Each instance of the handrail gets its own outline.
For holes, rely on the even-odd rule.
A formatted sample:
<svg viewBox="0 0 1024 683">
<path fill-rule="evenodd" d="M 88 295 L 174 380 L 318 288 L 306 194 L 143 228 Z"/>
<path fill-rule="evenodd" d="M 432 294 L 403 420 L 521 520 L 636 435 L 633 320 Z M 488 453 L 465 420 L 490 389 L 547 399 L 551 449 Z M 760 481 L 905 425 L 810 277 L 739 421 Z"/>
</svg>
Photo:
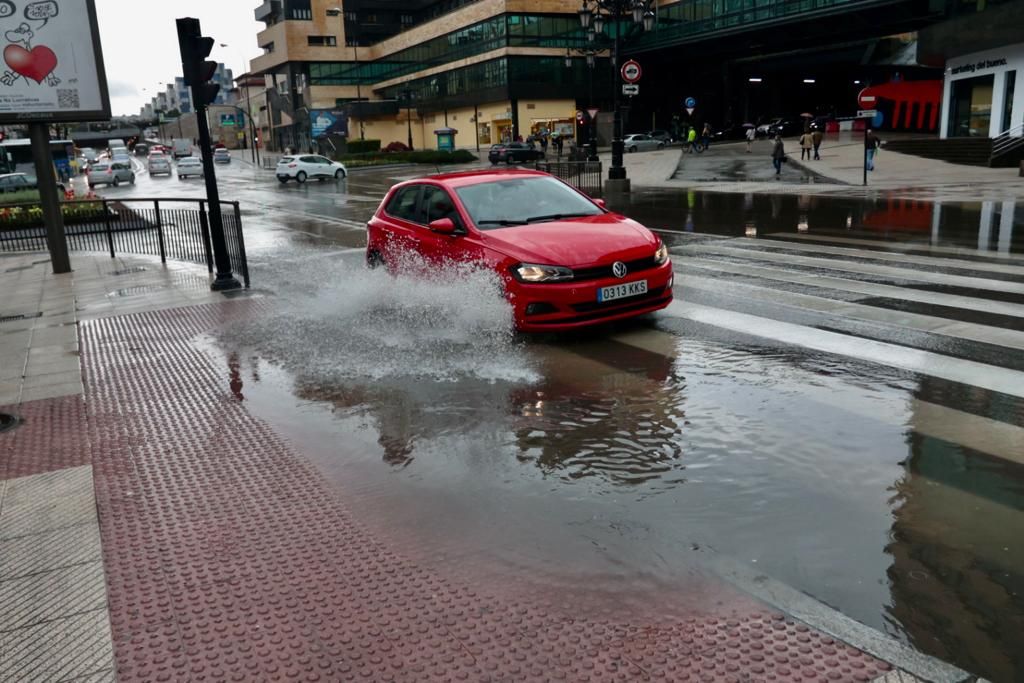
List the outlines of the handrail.
<svg viewBox="0 0 1024 683">
<path fill-rule="evenodd" d="M 1023 144 L 1024 144 L 1024 122 L 1002 132 L 993 138 L 991 157 L 994 158 L 1003 154 Z"/>
</svg>

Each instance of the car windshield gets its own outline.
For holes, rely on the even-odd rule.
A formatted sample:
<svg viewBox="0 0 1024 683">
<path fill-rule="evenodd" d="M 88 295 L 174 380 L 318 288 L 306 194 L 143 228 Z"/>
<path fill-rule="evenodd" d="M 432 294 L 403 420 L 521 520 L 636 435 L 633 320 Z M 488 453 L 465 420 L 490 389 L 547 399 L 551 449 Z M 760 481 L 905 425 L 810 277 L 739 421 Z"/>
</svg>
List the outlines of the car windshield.
<svg viewBox="0 0 1024 683">
<path fill-rule="evenodd" d="M 534 176 L 530 177 L 513 177 L 461 187 L 456 192 L 476 226 L 482 230 L 573 217 L 598 215 L 603 212 L 585 197 L 563 183 L 551 177 Z"/>
</svg>

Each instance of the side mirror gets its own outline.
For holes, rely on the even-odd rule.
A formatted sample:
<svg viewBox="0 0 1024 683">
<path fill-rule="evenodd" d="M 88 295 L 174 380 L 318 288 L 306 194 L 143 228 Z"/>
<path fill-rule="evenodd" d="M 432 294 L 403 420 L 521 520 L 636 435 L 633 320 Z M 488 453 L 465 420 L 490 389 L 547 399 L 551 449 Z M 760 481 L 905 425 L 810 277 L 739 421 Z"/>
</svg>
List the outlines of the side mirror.
<svg viewBox="0 0 1024 683">
<path fill-rule="evenodd" d="M 457 228 L 451 218 L 444 217 L 430 222 L 429 227 L 432 231 L 443 234 L 451 235 L 457 232 Z"/>
<path fill-rule="evenodd" d="M 600 208 L 605 209 L 606 209 L 606 204 L 605 200 L 600 198 L 595 198 L 594 201 Z"/>
</svg>

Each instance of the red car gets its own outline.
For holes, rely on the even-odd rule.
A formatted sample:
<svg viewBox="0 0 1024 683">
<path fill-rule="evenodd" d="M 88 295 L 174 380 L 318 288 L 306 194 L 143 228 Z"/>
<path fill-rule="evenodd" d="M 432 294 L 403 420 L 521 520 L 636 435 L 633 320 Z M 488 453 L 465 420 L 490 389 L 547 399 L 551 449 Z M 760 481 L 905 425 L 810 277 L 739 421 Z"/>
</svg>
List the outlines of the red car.
<svg viewBox="0 0 1024 683">
<path fill-rule="evenodd" d="M 394 272 L 405 262 L 404 253 L 413 252 L 426 264 L 456 261 L 478 263 L 495 270 L 504 284 L 506 295 L 513 307 L 517 327 L 524 332 L 566 330 L 646 314 L 666 307 L 672 300 L 673 271 L 667 248 L 657 236 L 635 221 L 605 209 L 603 202 L 589 197 L 547 173 L 523 170 L 446 173 L 394 185 L 368 224 L 367 264 L 372 267 L 384 265 Z"/>
</svg>

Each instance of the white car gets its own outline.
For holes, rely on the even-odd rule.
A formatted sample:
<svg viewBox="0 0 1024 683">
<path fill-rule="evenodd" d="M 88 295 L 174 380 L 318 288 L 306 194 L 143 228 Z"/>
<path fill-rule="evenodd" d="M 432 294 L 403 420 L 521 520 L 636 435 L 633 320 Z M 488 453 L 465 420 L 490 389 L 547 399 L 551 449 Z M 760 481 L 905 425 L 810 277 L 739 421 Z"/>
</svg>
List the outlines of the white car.
<svg viewBox="0 0 1024 683">
<path fill-rule="evenodd" d="M 149 155 L 148 162 L 149 175 L 166 174 L 169 176 L 173 174 L 172 167 L 169 159 L 163 154 L 155 153 Z"/>
<path fill-rule="evenodd" d="M 230 163 L 231 159 L 230 152 L 225 148 L 218 148 L 213 151 L 213 161 L 216 163 Z"/>
<path fill-rule="evenodd" d="M 664 148 L 665 144 L 663 141 L 653 138 L 649 135 L 643 134 L 632 134 L 625 137 L 623 141 L 625 151 L 630 152 L 646 151 L 651 150 Z"/>
<path fill-rule="evenodd" d="M 344 165 L 319 155 L 283 156 L 278 163 L 276 169 L 277 178 L 282 184 L 293 178 L 299 183 L 303 183 L 309 178 L 315 178 L 322 181 L 329 178 L 342 179 L 347 178 L 347 171 Z"/>
<path fill-rule="evenodd" d="M 204 177 L 204 171 L 201 159 L 197 157 L 185 157 L 178 160 L 177 165 L 177 174 L 179 179 L 183 179 L 190 176 Z"/>
<path fill-rule="evenodd" d="M 134 185 L 135 179 L 135 175 L 130 164 L 113 161 L 102 161 L 92 165 L 88 178 L 88 186 L 91 189 L 100 184 L 118 186 L 122 180 Z"/>
</svg>

